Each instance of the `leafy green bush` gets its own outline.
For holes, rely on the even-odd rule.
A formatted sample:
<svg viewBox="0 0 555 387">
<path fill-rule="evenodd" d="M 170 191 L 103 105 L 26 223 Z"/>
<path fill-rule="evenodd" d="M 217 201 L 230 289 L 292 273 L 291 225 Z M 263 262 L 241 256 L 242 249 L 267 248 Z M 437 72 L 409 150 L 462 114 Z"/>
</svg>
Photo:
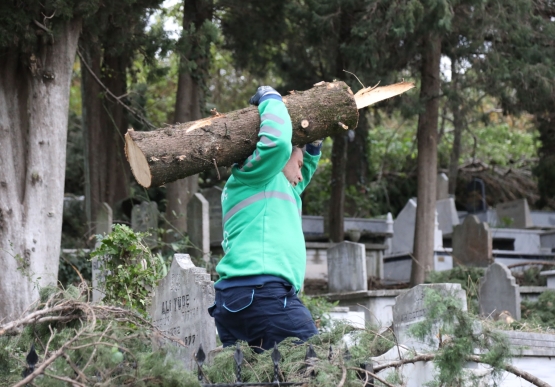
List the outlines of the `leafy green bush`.
<svg viewBox="0 0 555 387">
<path fill-rule="evenodd" d="M 555 291 L 551 290 L 547 290 L 541 294 L 536 302 L 530 301 L 521 301 L 521 314 L 523 319 L 547 328 L 555 329 Z"/>
<path fill-rule="evenodd" d="M 26 357 L 33 346 L 38 356 L 38 366 L 48 361 L 50 365 L 41 374 L 37 374 L 29 385 L 44 387 L 70 385 L 89 386 L 96 385 L 111 386 L 122 385 L 139 387 L 172 386 L 178 387 L 201 386 L 194 374 L 185 370 L 178 360 L 163 350 L 154 350 L 151 345 L 152 326 L 143 318 L 133 311 L 86 302 L 86 286 L 75 287 L 71 285 L 64 291 L 53 287 L 41 289 L 40 300 L 31 311 L 47 321 L 28 320 L 19 334 L 10 333 L 5 336 L 0 328 L 0 387 L 7 387 L 23 380 L 23 372 L 30 374 L 32 370 L 26 368 Z"/>
<path fill-rule="evenodd" d="M 99 247 L 90 254 L 92 258 L 97 258 L 102 264 L 106 274 L 99 284 L 105 294 L 103 301 L 108 304 L 125 306 L 135 310 L 144 315 L 147 315 L 147 307 L 150 303 L 152 290 L 157 284 L 158 280 L 164 277 L 167 273 L 167 269 L 161 254 L 153 255 L 142 239 L 149 234 L 136 232 L 125 225 L 118 224 L 113 226 L 113 232 L 104 236 L 100 235 L 96 236 L 100 242 Z"/>
<path fill-rule="evenodd" d="M 444 271 L 431 272 L 427 278 L 426 283 L 458 283 L 466 293 L 469 313 L 470 312 L 474 314 L 479 314 L 478 294 L 480 277 L 483 277 L 485 270 L 482 268 L 459 266 L 455 266 L 453 269 Z"/>
<path fill-rule="evenodd" d="M 433 386 L 466 385 L 473 376 L 465 373 L 464 368 L 470 357 L 478 353 L 481 362 L 488 364 L 492 367 L 491 375 L 494 379 L 499 378 L 510 356 L 510 347 L 507 338 L 499 332 L 491 329 L 486 324 L 481 324 L 472 314 L 462 310 L 461 300 L 453 295 L 446 295 L 433 289 L 425 289 L 424 305 L 427 311 L 425 320 L 412 326 L 410 332 L 421 341 L 435 343 L 435 339 L 439 339 L 439 348 L 436 354 L 434 361 L 438 371 Z"/>
</svg>

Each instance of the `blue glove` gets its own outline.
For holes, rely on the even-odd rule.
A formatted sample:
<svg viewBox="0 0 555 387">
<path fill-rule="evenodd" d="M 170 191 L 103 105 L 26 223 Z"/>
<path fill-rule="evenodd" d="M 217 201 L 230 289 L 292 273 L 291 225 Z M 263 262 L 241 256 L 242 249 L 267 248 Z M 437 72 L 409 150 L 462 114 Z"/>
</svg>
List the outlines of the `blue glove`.
<svg viewBox="0 0 555 387">
<path fill-rule="evenodd" d="M 249 104 L 257 106 L 264 101 L 269 99 L 273 99 L 277 100 L 282 101 L 281 95 L 274 89 L 270 86 L 260 86 L 255 94 L 249 99 Z"/>
<path fill-rule="evenodd" d="M 306 152 L 310 154 L 311 155 L 315 156 L 319 154 L 323 143 L 323 139 L 318 139 L 320 140 L 316 140 L 311 143 L 306 144 Z"/>
</svg>

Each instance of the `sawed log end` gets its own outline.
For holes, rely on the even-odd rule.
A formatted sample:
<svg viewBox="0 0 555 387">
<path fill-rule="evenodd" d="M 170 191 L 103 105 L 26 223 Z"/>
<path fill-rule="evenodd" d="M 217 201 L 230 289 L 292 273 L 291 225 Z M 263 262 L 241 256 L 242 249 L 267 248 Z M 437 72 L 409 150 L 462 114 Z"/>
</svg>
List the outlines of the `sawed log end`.
<svg viewBox="0 0 555 387">
<path fill-rule="evenodd" d="M 137 146 L 133 140 L 132 135 L 135 131 L 133 129 L 129 129 L 125 136 L 125 153 L 133 174 L 139 184 L 145 188 L 149 188 L 152 182 L 152 178 L 148 162 L 142 150 Z"/>
</svg>

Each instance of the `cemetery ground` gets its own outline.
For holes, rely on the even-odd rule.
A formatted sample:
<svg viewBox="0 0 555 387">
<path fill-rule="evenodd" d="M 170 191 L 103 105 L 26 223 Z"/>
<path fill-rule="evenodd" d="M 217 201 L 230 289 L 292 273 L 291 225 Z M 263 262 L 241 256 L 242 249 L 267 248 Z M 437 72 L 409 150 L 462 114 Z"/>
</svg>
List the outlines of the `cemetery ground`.
<svg viewBox="0 0 555 387">
<path fill-rule="evenodd" d="M 93 255 L 110 258 L 109 274 L 104 278 L 105 293 L 103 301 L 93 303 L 90 282 L 77 268 L 71 268 L 76 276 L 62 287 L 40 289 L 40 299 L 19 319 L 7 324 L 0 322 L 0 386 L 124 385 L 133 386 L 192 386 L 218 383 L 235 385 L 238 375 L 236 348 L 220 349 L 193 334 L 175 330 L 189 327 L 163 326 L 185 305 L 196 323 L 211 327 L 211 340 L 217 339 L 212 319 L 202 314 L 210 297 L 207 291 L 194 295 L 191 289 L 178 305 L 173 295 L 164 296 L 163 285 L 176 295 L 182 291 L 175 273 L 182 273 L 189 283 L 196 281 L 203 286 L 211 286 L 209 275 L 201 265 L 210 268 L 201 255 L 193 262 L 176 254 L 169 266 L 160 254 L 152 254 L 142 235 L 122 226 L 116 226 Z M 452 270 L 434 273 L 429 279 L 437 285 L 421 285 L 398 297 L 392 326 L 382 328 L 366 324 L 362 327 L 329 320 L 329 313 L 335 305 L 316 297 L 303 299 L 320 325 L 321 333 L 302 345 L 291 339 L 280 344 L 277 376 L 280 383 L 293 382 L 309 386 L 397 386 L 412 385 L 406 374 L 407 367 L 434 367 L 430 385 L 447 386 L 486 385 L 503 379 L 507 372 L 533 385 L 544 386 L 550 385 L 513 365 L 510 358 L 520 354 L 511 347 L 507 332 L 553 333 L 555 322 L 555 291 L 544 291 L 536 302 L 522 301 L 520 321 L 502 317 L 496 320 L 479 318 L 478 292 L 486 269 L 457 267 Z M 240 342 L 242 357 L 240 377 L 244 383 L 271 383 L 275 381 L 273 351 L 258 355 Z M 519 277 L 520 284 L 545 282 L 536 269 L 531 269 Z M 416 351 L 398 344 L 402 341 L 419 343 Z M 197 356 L 202 341 L 208 356 L 206 361 Z M 475 371 L 468 363 L 489 365 Z M 150 297 L 155 286 L 160 299 Z M 199 313 L 195 318 L 194 309 L 193 300 L 197 303 Z M 408 298 L 403 307 L 400 300 Z"/>
</svg>

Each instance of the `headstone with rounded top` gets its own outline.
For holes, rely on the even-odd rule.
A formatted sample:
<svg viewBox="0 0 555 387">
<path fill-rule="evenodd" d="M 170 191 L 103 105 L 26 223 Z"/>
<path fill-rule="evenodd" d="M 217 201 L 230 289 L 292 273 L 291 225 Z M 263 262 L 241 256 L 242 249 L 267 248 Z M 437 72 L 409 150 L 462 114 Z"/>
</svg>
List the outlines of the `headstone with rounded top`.
<svg viewBox="0 0 555 387">
<path fill-rule="evenodd" d="M 520 320 L 521 316 L 520 306 L 521 302 L 520 289 L 510 271 L 505 265 L 496 262 L 489 266 L 484 275 L 480 280 L 479 291 L 479 302 L 481 315 L 488 317 L 495 318 L 504 312 L 508 312 L 514 320 Z"/>
<path fill-rule="evenodd" d="M 493 262 L 492 253 L 492 237 L 490 229 L 487 223 L 481 221 L 474 215 L 468 215 L 460 225 L 456 225 L 453 229 L 452 240 L 452 251 L 454 263 L 465 266 L 486 267 Z"/>
<path fill-rule="evenodd" d="M 155 290 L 150 309 L 153 325 L 161 331 L 153 333 L 153 344 L 156 348 L 169 346 L 174 347 L 174 351 L 168 351 L 175 357 L 189 370 L 194 370 L 196 365 L 194 355 L 201 344 L 204 351 L 208 353 L 216 347 L 216 330 L 214 320 L 209 314 L 207 309 L 214 304 L 215 294 L 213 283 L 205 269 L 196 267 L 188 254 L 175 254 L 171 267 L 166 277 L 160 280 L 159 284 Z"/>
</svg>

